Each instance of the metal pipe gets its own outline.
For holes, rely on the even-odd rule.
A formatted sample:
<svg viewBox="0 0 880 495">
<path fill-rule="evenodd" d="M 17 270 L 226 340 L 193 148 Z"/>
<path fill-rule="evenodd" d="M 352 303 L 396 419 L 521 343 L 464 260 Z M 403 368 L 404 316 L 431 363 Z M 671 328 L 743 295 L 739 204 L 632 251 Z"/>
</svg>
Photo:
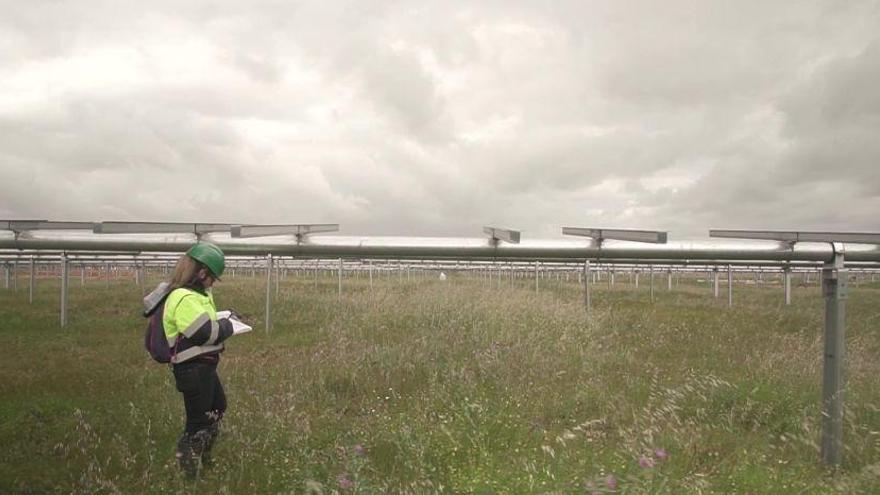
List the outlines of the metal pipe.
<svg viewBox="0 0 880 495">
<path fill-rule="evenodd" d="M 642 265 L 647 264 L 677 266 L 682 266 L 678 270 L 693 272 L 707 270 L 713 266 L 728 265 L 748 267 L 751 272 L 761 267 L 781 269 L 787 267 L 804 274 L 804 269 L 819 272 L 823 262 L 807 261 L 763 261 L 759 260 L 745 261 L 727 260 L 649 259 L 642 258 L 632 259 L 618 259 L 604 259 L 604 265 L 618 270 L 625 269 L 625 265 Z M 179 255 L 172 253 L 144 253 L 139 255 L 85 254 L 78 252 L 69 252 L 68 259 L 72 262 L 78 262 L 86 265 L 107 262 L 133 265 L 136 261 L 139 265 L 166 268 L 166 264 L 175 262 Z M 42 254 L 19 254 L 16 250 L 0 250 L 0 264 L 26 260 L 32 255 L 39 260 L 57 261 L 59 254 L 54 252 L 46 252 Z M 460 261 L 452 259 L 437 259 L 426 258 L 416 261 L 429 262 L 439 266 L 450 266 L 454 263 L 481 264 L 497 266 L 492 260 L 469 259 Z M 262 259 L 266 255 L 227 255 L 227 265 L 232 268 L 252 266 L 252 258 L 256 256 Z M 880 272 L 880 262 L 872 261 L 854 261 L 847 259 L 844 266 L 854 269 L 860 268 Z M 549 265 L 560 264 L 572 266 L 581 264 L 570 260 L 544 259 Z M 533 260 L 506 260 L 510 267 L 529 265 Z"/>
<path fill-rule="evenodd" d="M 786 243 L 770 241 L 682 241 L 663 244 L 651 244 L 606 240 L 600 244 L 587 239 L 543 240 L 522 241 L 518 244 L 502 243 L 492 244 L 490 239 L 456 238 L 310 236 L 306 242 L 297 243 L 288 236 L 256 239 L 231 238 L 227 233 L 203 234 L 204 239 L 217 243 L 229 255 L 252 255 L 267 254 L 316 257 L 412 258 L 493 259 L 572 259 L 597 258 L 694 260 L 742 260 L 830 262 L 835 252 L 828 243 L 797 243 L 792 246 Z M 0 249 L 38 249 L 170 252 L 183 252 L 194 243 L 193 235 L 173 234 L 128 235 L 71 233 L 51 234 L 47 231 L 22 232 L 17 238 L 12 233 L 0 232 Z M 860 244 L 847 244 L 847 258 L 854 261 L 880 261 L 880 247 Z"/>
</svg>

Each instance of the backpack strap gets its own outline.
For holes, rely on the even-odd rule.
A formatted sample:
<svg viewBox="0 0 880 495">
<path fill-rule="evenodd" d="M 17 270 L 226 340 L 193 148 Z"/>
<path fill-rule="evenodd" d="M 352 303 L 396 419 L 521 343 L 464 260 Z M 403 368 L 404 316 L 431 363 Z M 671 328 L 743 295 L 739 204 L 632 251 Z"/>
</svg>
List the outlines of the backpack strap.
<svg viewBox="0 0 880 495">
<path fill-rule="evenodd" d="M 175 342 L 171 349 L 171 353 L 168 365 L 173 370 L 174 363 L 174 359 L 177 353 L 177 350 L 178 344 L 180 340 L 180 334 L 179 332 L 175 339 Z"/>
</svg>

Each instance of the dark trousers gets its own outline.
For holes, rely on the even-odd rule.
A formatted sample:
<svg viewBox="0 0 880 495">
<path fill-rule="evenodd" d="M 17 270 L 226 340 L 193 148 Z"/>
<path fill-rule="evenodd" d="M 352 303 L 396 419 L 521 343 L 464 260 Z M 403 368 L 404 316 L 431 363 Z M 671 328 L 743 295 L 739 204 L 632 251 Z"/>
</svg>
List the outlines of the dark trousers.
<svg viewBox="0 0 880 495">
<path fill-rule="evenodd" d="M 191 434 L 209 428 L 220 420 L 226 410 L 227 404 L 224 391 L 216 371 L 217 363 L 193 362 L 186 362 L 174 365 L 173 370 L 177 388 L 183 395 L 186 414 L 186 423 L 185 432 Z"/>
</svg>

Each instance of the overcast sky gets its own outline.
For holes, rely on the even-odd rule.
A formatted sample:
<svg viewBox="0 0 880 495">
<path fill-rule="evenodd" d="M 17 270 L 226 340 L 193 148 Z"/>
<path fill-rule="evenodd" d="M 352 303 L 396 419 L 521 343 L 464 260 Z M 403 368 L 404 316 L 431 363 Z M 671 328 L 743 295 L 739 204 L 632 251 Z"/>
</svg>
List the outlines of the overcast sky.
<svg viewBox="0 0 880 495">
<path fill-rule="evenodd" d="M 709 228 L 880 231 L 880 1 L 460 1 L 81 1 L 0 0 L 0 219 L 173 221 L 247 223 L 340 223 L 342 235 L 480 236 L 483 224 L 518 229 L 525 238 L 559 238 L 561 226 L 658 229 L 670 231 L 671 239 L 705 237 Z"/>
</svg>

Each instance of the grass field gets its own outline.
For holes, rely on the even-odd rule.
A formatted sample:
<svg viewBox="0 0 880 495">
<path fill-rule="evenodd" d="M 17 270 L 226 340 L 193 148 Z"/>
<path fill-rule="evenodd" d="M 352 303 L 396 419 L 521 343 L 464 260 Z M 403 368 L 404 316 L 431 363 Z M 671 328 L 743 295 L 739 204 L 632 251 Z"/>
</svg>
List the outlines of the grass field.
<svg viewBox="0 0 880 495">
<path fill-rule="evenodd" d="M 596 285 L 593 294 L 593 314 L 586 317 L 577 281 L 543 280 L 538 294 L 531 279 L 491 286 L 483 280 L 452 277 L 449 281 L 381 279 L 371 292 L 367 280 L 346 279 L 342 299 L 337 299 L 335 279 L 285 278 L 276 297 L 272 333 L 263 330 L 264 279 L 228 278 L 214 290 L 219 307 L 232 306 L 252 318 L 256 331 L 230 339 L 219 368 L 230 403 L 216 451 L 218 465 L 196 482 L 196 493 L 878 493 L 880 488 L 880 285 L 854 287 L 847 304 L 847 382 L 844 466 L 834 473 L 819 465 L 823 303 L 817 286 L 794 288 L 793 305 L 784 307 L 780 288 L 737 287 L 734 309 L 726 308 L 726 294 L 716 301 L 707 285 L 683 284 L 668 292 L 661 277 L 651 304 L 645 278 L 641 287 Z M 129 281 L 71 283 L 69 327 L 58 328 L 59 282 L 40 280 L 34 304 L 28 304 L 27 280 L 16 290 L 0 290 L 0 493 L 162 493 L 187 489 L 172 456 L 183 422 L 183 406 L 167 367 L 152 362 L 142 347 L 141 288 Z"/>
</svg>

